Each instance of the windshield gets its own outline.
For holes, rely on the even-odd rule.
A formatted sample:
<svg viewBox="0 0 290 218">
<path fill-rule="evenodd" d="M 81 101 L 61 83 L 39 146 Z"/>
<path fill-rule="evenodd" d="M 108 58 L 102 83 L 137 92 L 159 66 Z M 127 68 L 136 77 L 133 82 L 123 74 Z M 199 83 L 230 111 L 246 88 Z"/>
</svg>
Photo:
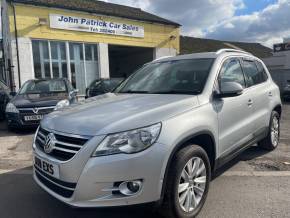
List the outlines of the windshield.
<svg viewBox="0 0 290 218">
<path fill-rule="evenodd" d="M 65 93 L 67 92 L 67 88 L 65 82 L 62 80 L 36 80 L 34 81 L 29 81 L 24 84 L 19 93 L 22 94 L 50 94 Z"/>
<path fill-rule="evenodd" d="M 202 92 L 214 59 L 189 59 L 187 60 L 179 60 L 155 63 L 151 63 L 146 65 L 131 76 L 120 85 L 116 90 L 116 92 L 125 93 L 140 93 L 163 94 L 197 94 Z"/>
</svg>

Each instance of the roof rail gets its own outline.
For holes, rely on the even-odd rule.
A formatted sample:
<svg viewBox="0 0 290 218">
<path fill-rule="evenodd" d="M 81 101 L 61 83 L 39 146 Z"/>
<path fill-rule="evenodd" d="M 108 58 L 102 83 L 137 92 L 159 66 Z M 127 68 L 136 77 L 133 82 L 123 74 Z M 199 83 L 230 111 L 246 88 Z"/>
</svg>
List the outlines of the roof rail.
<svg viewBox="0 0 290 218">
<path fill-rule="evenodd" d="M 157 61 L 168 58 L 172 57 L 174 56 L 163 56 L 158 58 L 157 58 L 153 60 L 154 61 L 152 62 Z"/>
<path fill-rule="evenodd" d="M 241 50 L 235 49 L 221 49 L 216 52 L 217 55 L 225 52 L 235 52 L 247 54 L 252 55 L 251 53 Z"/>
</svg>

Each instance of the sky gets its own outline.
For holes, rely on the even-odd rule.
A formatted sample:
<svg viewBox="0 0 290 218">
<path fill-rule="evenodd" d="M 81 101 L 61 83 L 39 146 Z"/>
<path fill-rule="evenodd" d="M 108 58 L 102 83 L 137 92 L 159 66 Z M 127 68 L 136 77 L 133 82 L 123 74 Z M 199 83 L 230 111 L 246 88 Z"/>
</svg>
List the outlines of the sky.
<svg viewBox="0 0 290 218">
<path fill-rule="evenodd" d="M 259 42 L 268 47 L 272 47 L 274 43 L 281 43 L 284 38 L 290 38 L 290 0 L 105 0 L 109 2 L 126 5 L 140 8 L 144 10 L 179 23 L 182 25 L 181 34 L 189 36 L 231 41 L 254 42 Z"/>
</svg>

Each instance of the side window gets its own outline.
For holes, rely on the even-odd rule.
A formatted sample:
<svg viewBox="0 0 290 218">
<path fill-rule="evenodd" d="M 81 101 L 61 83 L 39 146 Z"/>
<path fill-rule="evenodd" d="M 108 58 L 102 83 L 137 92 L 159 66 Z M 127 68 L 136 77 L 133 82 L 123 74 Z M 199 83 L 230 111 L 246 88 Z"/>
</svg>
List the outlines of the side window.
<svg viewBox="0 0 290 218">
<path fill-rule="evenodd" d="M 247 84 L 248 88 L 249 87 L 259 84 L 265 81 L 265 78 L 263 72 L 259 73 L 258 69 L 254 61 L 244 60 L 243 63 L 243 68 L 245 73 Z"/>
<path fill-rule="evenodd" d="M 265 82 L 268 78 L 268 76 L 262 63 L 258 61 L 256 61 L 256 64 L 258 69 L 258 73 L 259 73 L 261 78 L 262 78 L 263 81 L 261 82 Z"/>
<path fill-rule="evenodd" d="M 222 68 L 221 71 L 219 79 L 221 85 L 225 82 L 236 82 L 240 84 L 244 87 L 245 87 L 245 80 L 244 76 L 240 63 L 239 59 L 229 59 L 224 63 Z"/>
</svg>

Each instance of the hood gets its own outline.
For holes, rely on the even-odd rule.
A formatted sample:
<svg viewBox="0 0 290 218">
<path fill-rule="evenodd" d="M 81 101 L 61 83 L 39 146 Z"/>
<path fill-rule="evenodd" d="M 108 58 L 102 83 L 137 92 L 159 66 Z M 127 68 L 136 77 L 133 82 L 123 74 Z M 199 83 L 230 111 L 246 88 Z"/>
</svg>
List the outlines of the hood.
<svg viewBox="0 0 290 218">
<path fill-rule="evenodd" d="M 95 135 L 101 135 L 129 130 L 146 126 L 157 123 L 197 106 L 198 104 L 197 96 L 181 95 L 175 95 L 139 94 L 118 94 L 108 93 L 103 95 L 88 99 L 82 103 L 77 105 L 68 107 L 60 111 L 53 112 L 44 118 L 41 123 L 41 127 L 45 128 L 71 134 L 86 135 L 92 136 Z"/>
<path fill-rule="evenodd" d="M 41 94 L 19 94 L 14 97 L 11 101 L 16 107 L 21 108 L 41 107 L 54 106 L 61 100 L 68 98 L 66 93 L 62 93 L 60 94 L 55 95 Z"/>
</svg>

